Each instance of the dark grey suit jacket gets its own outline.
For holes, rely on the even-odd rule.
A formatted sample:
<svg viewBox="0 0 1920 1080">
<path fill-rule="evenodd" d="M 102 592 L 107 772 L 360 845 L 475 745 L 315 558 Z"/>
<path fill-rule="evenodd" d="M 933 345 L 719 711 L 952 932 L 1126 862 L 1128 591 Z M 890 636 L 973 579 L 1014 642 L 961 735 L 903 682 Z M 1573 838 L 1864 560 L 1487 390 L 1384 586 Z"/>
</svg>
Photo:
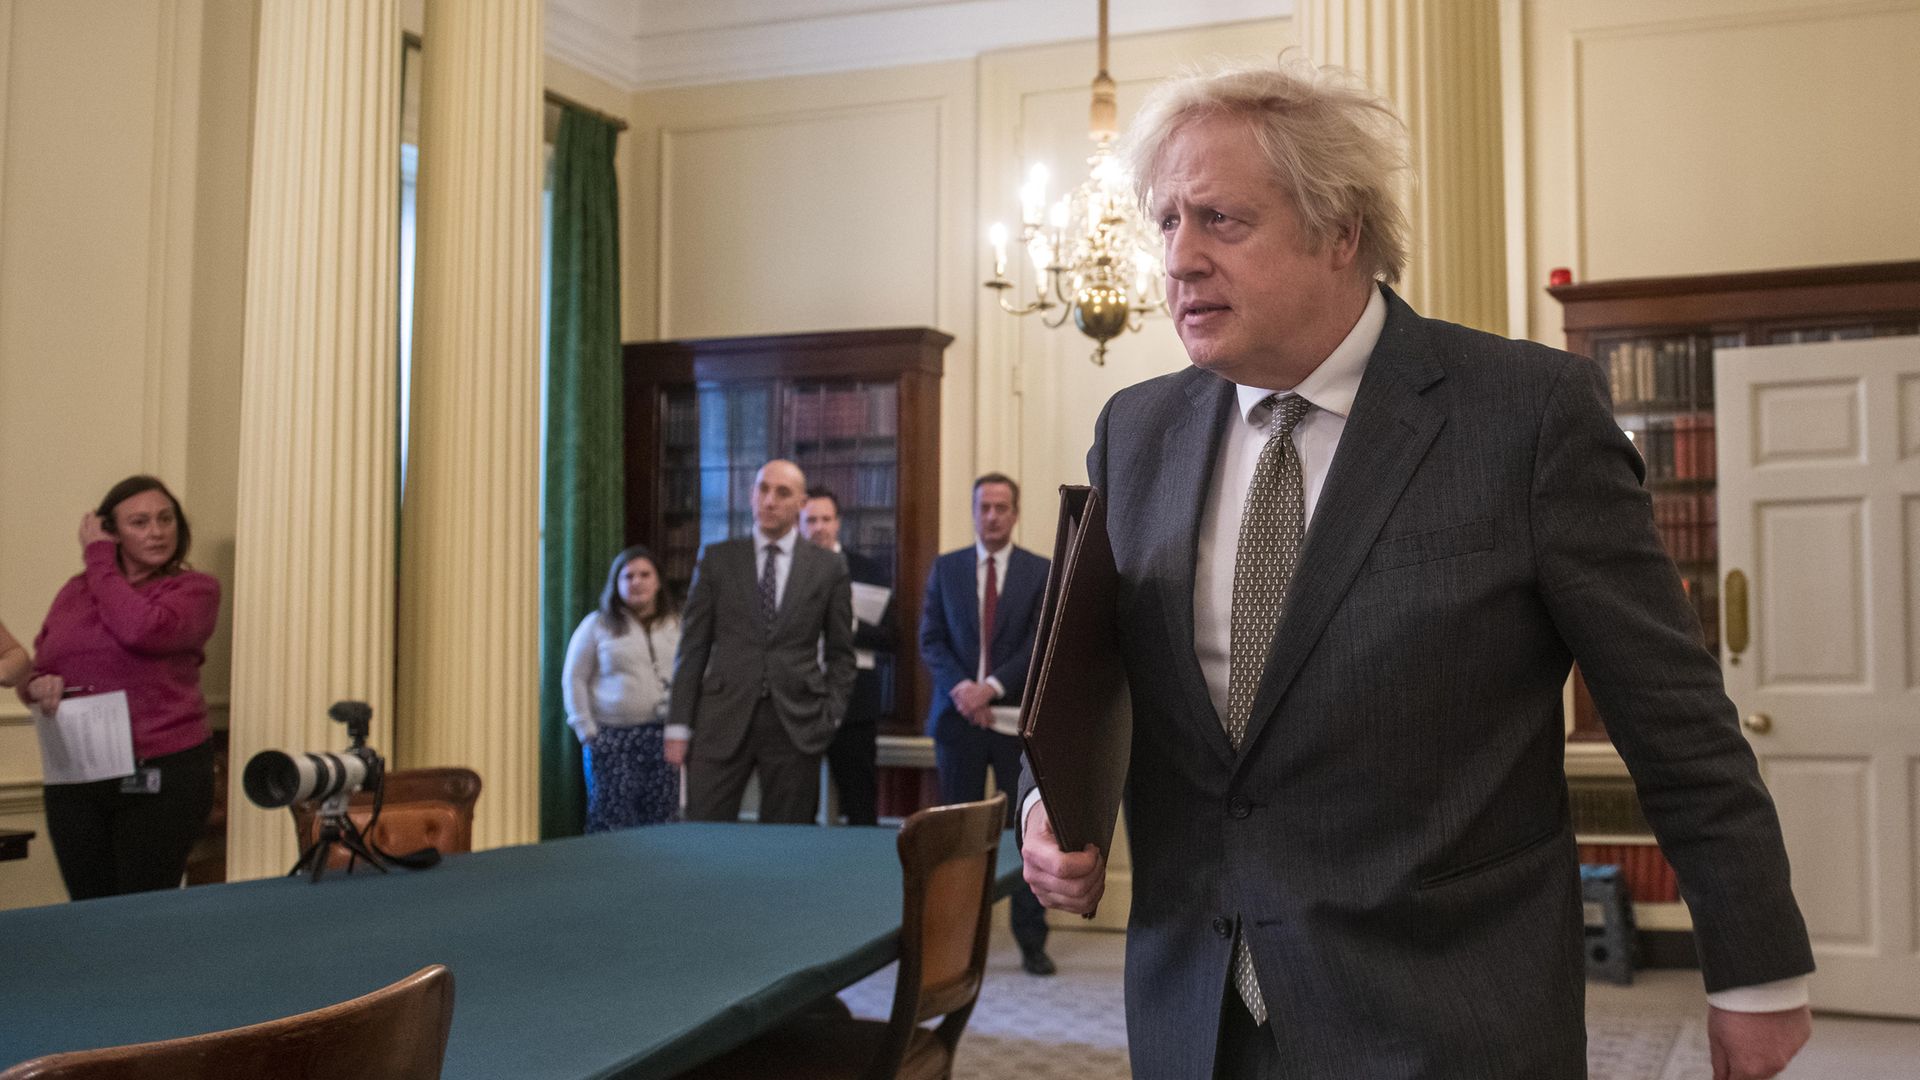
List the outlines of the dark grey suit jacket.
<svg viewBox="0 0 1920 1080">
<path fill-rule="evenodd" d="M 803 541 L 796 542 L 787 584 L 771 630 L 762 617 L 753 537 L 709 544 L 697 566 L 682 619 L 682 633 L 672 685 L 669 723 L 686 725 L 693 731 L 688 753 L 706 759 L 728 759 L 738 751 L 748 729 L 753 705 L 764 694 L 768 695 L 795 746 L 806 754 L 823 752 L 845 713 L 856 670 L 852 647 L 853 623 L 849 572 L 840 557 Z"/>
<path fill-rule="evenodd" d="M 1388 291 L 1389 313 L 1319 499 L 1242 748 L 1229 747 L 1194 653 L 1195 537 L 1222 434 L 1235 409 L 1231 384 L 1195 368 L 1124 389 L 1106 405 L 1088 461 L 1091 483 L 1102 491 L 1122 585 L 1116 615 L 1132 686 L 1134 740 L 1127 808 L 1135 876 L 1125 978 L 1134 1075 L 1208 1079 L 1236 921 L 1248 937 L 1290 1077 L 1563 1078 L 1584 1076 L 1582 918 L 1563 764 L 1562 688 L 1572 660 L 1579 660 L 1693 912 L 1707 987 L 1712 991 L 1803 974 L 1813 966 L 1773 808 L 1671 563 L 1657 542 L 1638 456 L 1611 417 L 1597 367 L 1572 355 L 1421 318 Z"/>
</svg>

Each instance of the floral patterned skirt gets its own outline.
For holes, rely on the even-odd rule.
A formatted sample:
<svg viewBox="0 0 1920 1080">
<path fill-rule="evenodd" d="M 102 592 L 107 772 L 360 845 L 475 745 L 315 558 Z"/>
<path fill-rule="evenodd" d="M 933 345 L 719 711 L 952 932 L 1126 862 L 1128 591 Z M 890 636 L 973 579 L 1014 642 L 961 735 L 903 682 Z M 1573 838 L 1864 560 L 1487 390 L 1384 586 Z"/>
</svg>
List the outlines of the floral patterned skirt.
<svg viewBox="0 0 1920 1080">
<path fill-rule="evenodd" d="M 657 723 L 631 726 L 602 728 L 583 751 L 588 795 L 585 831 L 589 833 L 668 822 L 679 809 L 679 770 L 664 759 L 664 729 Z"/>
</svg>

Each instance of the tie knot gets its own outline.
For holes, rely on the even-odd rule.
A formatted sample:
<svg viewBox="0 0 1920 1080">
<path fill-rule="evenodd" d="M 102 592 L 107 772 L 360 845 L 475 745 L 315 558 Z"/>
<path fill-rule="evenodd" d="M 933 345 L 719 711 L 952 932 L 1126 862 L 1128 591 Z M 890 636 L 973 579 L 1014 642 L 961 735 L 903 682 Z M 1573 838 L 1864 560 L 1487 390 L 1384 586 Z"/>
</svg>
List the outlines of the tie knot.
<svg viewBox="0 0 1920 1080">
<path fill-rule="evenodd" d="M 1312 407 L 1312 403 L 1298 393 L 1284 395 L 1275 393 L 1265 400 L 1270 412 L 1270 437 L 1288 436 L 1294 428 Z"/>
</svg>

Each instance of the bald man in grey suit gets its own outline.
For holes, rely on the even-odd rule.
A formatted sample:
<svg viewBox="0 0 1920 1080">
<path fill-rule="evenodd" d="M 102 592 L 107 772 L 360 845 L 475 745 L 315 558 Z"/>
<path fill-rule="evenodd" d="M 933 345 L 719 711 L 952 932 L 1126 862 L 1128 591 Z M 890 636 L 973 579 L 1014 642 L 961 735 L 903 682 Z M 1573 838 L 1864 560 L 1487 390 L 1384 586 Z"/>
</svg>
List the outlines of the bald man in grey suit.
<svg viewBox="0 0 1920 1080">
<path fill-rule="evenodd" d="M 756 475 L 754 535 L 710 544 L 701 555 L 682 618 L 682 635 L 673 678 L 666 742 L 668 761 L 687 764 L 687 816 L 694 820 L 735 821 L 750 777 L 758 772 L 761 790 L 758 821 L 801 824 L 814 820 L 818 808 L 820 760 L 844 716 L 856 673 L 850 579 L 846 564 L 835 554 L 799 540 L 796 524 L 805 499 L 805 476 L 794 462 L 770 461 Z"/>
<path fill-rule="evenodd" d="M 1394 196 L 1395 120 L 1371 92 L 1300 63 L 1197 77 L 1171 85 L 1143 106 L 1131 135 L 1132 161 L 1165 240 L 1170 308 L 1193 367 L 1120 391 L 1101 414 L 1087 466 L 1102 495 L 1120 581 L 1115 616 L 1132 691 L 1133 743 L 1126 809 L 1134 871 L 1125 992 L 1134 1075 L 1162 1080 L 1353 1078 L 1372 1080 L 1561 1080 L 1585 1075 L 1583 923 L 1563 761 L 1562 686 L 1578 659 L 1689 903 L 1702 962 L 1716 1080 L 1775 1076 L 1809 1035 L 1804 978 L 1813 964 L 1773 807 L 1652 521 L 1639 458 L 1611 416 L 1598 367 L 1578 357 L 1421 317 L 1386 287 L 1405 264 L 1405 219 Z M 1046 905 L 1085 912 L 1104 887 L 1096 850 L 1060 852 L 1043 805 L 1025 800 L 1025 877 Z"/>
</svg>

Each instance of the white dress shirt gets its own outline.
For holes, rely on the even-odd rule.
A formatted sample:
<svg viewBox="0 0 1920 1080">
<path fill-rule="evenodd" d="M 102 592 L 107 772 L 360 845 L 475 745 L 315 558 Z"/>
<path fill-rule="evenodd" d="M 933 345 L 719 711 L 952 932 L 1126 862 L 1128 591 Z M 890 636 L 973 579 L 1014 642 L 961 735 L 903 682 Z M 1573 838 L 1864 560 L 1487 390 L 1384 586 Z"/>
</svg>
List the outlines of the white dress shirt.
<svg viewBox="0 0 1920 1080">
<path fill-rule="evenodd" d="M 790 527 L 780 538 L 771 540 L 757 528 L 754 534 L 756 547 L 755 570 L 755 587 L 757 592 L 759 581 L 765 574 L 765 562 L 769 548 L 779 548 L 780 554 L 775 570 L 775 612 L 780 609 L 791 572 L 798 530 Z"/>
<path fill-rule="evenodd" d="M 1376 289 L 1351 332 L 1315 370 L 1292 389 L 1236 385 L 1237 420 L 1227 423 L 1201 518 L 1196 551 L 1194 608 L 1195 650 L 1217 716 L 1225 716 L 1230 669 L 1231 617 L 1235 563 L 1246 495 L 1270 430 L 1271 410 L 1256 407 L 1276 390 L 1306 398 L 1313 405 L 1293 429 L 1292 438 L 1302 466 L 1304 523 L 1308 529 L 1364 372 L 1385 323 L 1386 307 L 1382 294 Z"/>
</svg>

